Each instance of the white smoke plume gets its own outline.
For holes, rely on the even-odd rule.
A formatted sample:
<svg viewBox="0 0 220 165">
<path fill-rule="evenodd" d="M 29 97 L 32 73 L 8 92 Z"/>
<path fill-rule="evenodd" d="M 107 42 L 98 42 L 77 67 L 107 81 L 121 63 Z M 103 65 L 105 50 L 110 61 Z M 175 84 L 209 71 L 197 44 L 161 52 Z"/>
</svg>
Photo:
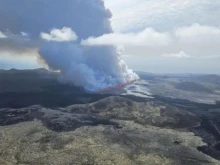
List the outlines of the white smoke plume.
<svg viewBox="0 0 220 165">
<path fill-rule="evenodd" d="M 118 84 L 119 83 L 123 83 L 139 78 L 132 70 L 128 69 L 127 65 L 121 60 L 120 56 L 115 47 L 111 46 L 84 46 L 80 44 L 82 40 L 85 40 L 90 37 L 98 37 L 112 32 L 109 20 L 111 16 L 111 12 L 105 8 L 103 0 L 64 0 L 60 1 L 48 0 L 21 0 L 17 1 L 11 0 L 0 0 L 0 18 L 1 22 L 0 29 L 3 35 L 5 31 L 9 31 L 14 34 L 28 34 L 30 42 L 37 43 L 39 48 L 39 53 L 41 57 L 46 62 L 50 69 L 55 70 L 59 70 L 61 74 L 61 81 L 84 87 L 86 90 L 94 91 Z M 7 19 L 3 18 L 7 14 Z"/>
</svg>

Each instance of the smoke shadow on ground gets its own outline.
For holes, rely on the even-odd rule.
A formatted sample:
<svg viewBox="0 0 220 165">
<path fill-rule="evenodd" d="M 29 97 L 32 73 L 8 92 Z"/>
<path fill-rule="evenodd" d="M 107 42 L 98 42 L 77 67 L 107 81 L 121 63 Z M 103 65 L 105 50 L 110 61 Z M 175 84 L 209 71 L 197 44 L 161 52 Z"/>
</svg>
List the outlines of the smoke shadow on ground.
<svg viewBox="0 0 220 165">
<path fill-rule="evenodd" d="M 82 93 L 69 93 L 49 92 L 18 92 L 20 93 L 14 92 L 10 92 L 6 93 L 0 93 L 0 108 L 20 108 L 27 107 L 33 105 L 41 105 L 41 106 L 49 108 L 64 107 L 75 104 L 80 104 L 91 103 L 110 96 L 115 96 L 117 95 L 107 94 L 102 94 Z M 148 99 L 144 98 L 133 96 L 123 96 L 121 97 L 126 97 L 138 102 L 143 102 L 147 100 Z"/>
</svg>

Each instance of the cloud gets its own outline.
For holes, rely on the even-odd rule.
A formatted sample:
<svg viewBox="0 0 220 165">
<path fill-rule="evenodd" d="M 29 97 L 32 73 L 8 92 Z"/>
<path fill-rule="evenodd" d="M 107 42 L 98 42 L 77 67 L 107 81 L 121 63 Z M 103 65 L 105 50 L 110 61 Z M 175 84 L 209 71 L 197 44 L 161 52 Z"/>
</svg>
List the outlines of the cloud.
<svg viewBox="0 0 220 165">
<path fill-rule="evenodd" d="M 90 37 L 87 39 L 82 41 L 81 44 L 84 45 L 114 45 L 135 46 L 151 46 L 153 47 L 158 46 L 162 46 L 169 45 L 171 41 L 171 39 L 168 33 L 162 33 L 158 32 L 151 28 L 146 28 L 146 29 L 140 32 L 136 33 L 115 33 L 105 34 L 101 36 L 97 37 Z"/>
<path fill-rule="evenodd" d="M 192 24 L 196 22 L 201 24 L 205 24 L 213 26 L 218 26 L 219 22 L 215 20 L 220 20 L 220 11 L 219 9 L 220 5 L 220 1 L 216 0 L 186 0 L 182 1 L 164 0 L 119 0 L 121 1 L 115 0 L 106 0 L 106 6 L 112 11 L 113 15 L 111 20 L 114 31 L 121 32 L 126 32 L 143 30 L 147 27 L 152 27 L 158 30 L 163 31 L 171 30 L 175 27 L 179 27 Z"/>
<path fill-rule="evenodd" d="M 198 56 L 203 55 L 204 56 L 208 54 L 216 55 L 220 50 L 219 46 L 220 44 L 220 28 L 218 27 L 203 25 L 197 23 L 189 26 L 184 26 L 176 29 L 172 31 L 163 32 L 163 33 L 157 31 L 151 28 L 148 28 L 140 32 L 134 33 L 115 33 L 105 34 L 101 36 L 97 37 L 89 37 L 88 39 L 80 41 L 82 45 L 112 45 L 116 46 L 120 45 L 124 46 L 126 54 L 131 54 L 130 52 L 126 52 L 126 49 L 130 47 L 138 47 L 145 50 L 140 54 L 150 55 L 145 52 L 154 49 L 161 49 L 155 52 L 161 51 L 161 54 L 173 54 L 173 52 L 178 52 L 182 51 L 190 52 L 190 54 Z M 133 54 L 139 54 L 138 52 Z"/>
<path fill-rule="evenodd" d="M 7 36 L 0 31 L 0 39 L 5 38 L 7 38 Z"/>
<path fill-rule="evenodd" d="M 63 29 L 52 29 L 49 34 L 47 33 L 41 32 L 40 37 L 45 40 L 50 41 L 62 42 L 69 41 L 76 41 L 78 38 L 75 32 L 73 31 L 71 30 L 73 29 L 66 27 L 61 28 Z"/>
<path fill-rule="evenodd" d="M 164 54 L 169 55 L 179 54 L 175 56 L 181 58 L 185 58 L 189 56 L 182 54 L 185 52 L 192 57 L 197 57 L 218 56 L 220 51 L 220 27 L 211 26 L 205 25 L 201 25 L 197 23 L 189 26 L 185 26 L 175 29 L 171 31 L 167 31 L 162 33 L 155 30 L 151 28 L 147 28 L 146 30 L 136 33 L 115 33 L 105 34 L 101 36 L 95 37 L 89 37 L 88 39 L 80 41 L 82 45 L 91 45 L 95 46 L 100 45 L 104 45 L 123 46 L 123 51 L 118 51 L 122 54 L 127 54 L 135 56 L 143 55 L 144 56 L 151 56 L 160 57 L 164 55 Z"/>
<path fill-rule="evenodd" d="M 2 52 L 9 52 L 13 54 L 23 55 L 21 54 L 28 52 L 36 51 L 37 48 L 36 47 L 37 43 L 34 41 L 30 42 L 29 37 L 23 33 L 22 32 L 18 34 L 14 34 L 8 31 L 4 33 L 2 33 L 4 37 L 1 37 L 1 31 L 0 34 L 0 54 L 1 56 Z"/>
<path fill-rule="evenodd" d="M 213 26 L 203 25 L 196 23 L 189 26 L 185 26 L 178 28 L 174 31 L 175 40 L 173 46 L 184 51 L 189 53 L 190 55 L 199 57 L 200 56 L 214 56 L 219 55 L 220 49 L 219 44 L 220 46 L 220 26 Z M 169 49 L 175 49 L 171 47 L 170 47 Z"/>
<path fill-rule="evenodd" d="M 195 37 L 206 37 L 212 35 L 212 37 L 217 36 L 215 35 L 220 35 L 220 28 L 212 26 L 202 25 L 201 25 L 197 23 L 196 23 L 189 26 L 185 26 L 177 29 L 175 33 L 176 35 L 177 36 L 181 38 L 190 37 L 191 37 L 190 39 L 194 38 Z"/>
<path fill-rule="evenodd" d="M 175 31 L 175 35 L 180 41 L 185 43 L 198 45 L 199 43 L 199 46 L 207 46 L 205 47 L 216 45 L 216 46 L 220 44 L 220 27 L 209 26 L 205 25 L 201 25 L 197 23 L 190 26 L 186 26 L 179 28 Z"/>
<path fill-rule="evenodd" d="M 187 54 L 183 51 L 181 51 L 178 53 L 164 54 L 163 53 L 162 57 L 171 58 L 180 58 L 178 59 L 183 58 L 190 58 L 191 56 Z"/>
<path fill-rule="evenodd" d="M 29 34 L 24 32 L 21 32 L 21 35 L 24 37 L 29 37 Z"/>
</svg>

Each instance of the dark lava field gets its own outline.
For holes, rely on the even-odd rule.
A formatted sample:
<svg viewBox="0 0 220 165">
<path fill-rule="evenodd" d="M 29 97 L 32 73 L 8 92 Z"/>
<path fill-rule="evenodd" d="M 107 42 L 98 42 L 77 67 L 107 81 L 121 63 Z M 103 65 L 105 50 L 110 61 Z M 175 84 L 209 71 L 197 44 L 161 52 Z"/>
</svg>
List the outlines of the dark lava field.
<svg viewBox="0 0 220 165">
<path fill-rule="evenodd" d="M 38 164 L 91 165 L 144 165 L 148 164 L 153 165 L 160 165 L 165 164 L 170 165 L 185 165 L 220 164 L 220 110 L 219 93 L 220 86 L 217 75 L 158 75 L 146 73 L 139 73 L 141 80 L 147 82 L 141 88 L 150 93 L 150 97 L 143 97 L 128 92 L 125 94 L 118 92 L 114 92 L 106 94 L 88 93 L 83 88 L 65 84 L 60 84 L 57 79 L 59 73 L 55 73 L 42 69 L 20 71 L 22 70 L 0 70 L 0 164 L 10 164 L 27 165 Z M 136 87 L 140 84 L 136 83 Z M 128 90 L 128 88 L 121 91 Z"/>
</svg>

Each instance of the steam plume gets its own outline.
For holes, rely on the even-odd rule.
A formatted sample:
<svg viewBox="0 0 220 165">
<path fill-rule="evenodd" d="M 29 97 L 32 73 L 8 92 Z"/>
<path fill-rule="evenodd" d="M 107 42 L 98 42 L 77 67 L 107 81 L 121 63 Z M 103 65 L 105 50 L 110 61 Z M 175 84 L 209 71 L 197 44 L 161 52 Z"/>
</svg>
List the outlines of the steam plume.
<svg viewBox="0 0 220 165">
<path fill-rule="evenodd" d="M 102 0 L 65 0 L 61 1 L 47 0 L 21 0 L 17 1 L 11 0 L 0 0 L 0 18 L 5 15 L 8 15 L 8 19 L 0 23 L 0 31 L 3 32 L 7 30 L 14 34 L 19 34 L 22 32 L 29 35 L 30 41 L 31 42 L 39 43 L 39 53 L 40 55 L 52 70 L 59 70 L 61 74 L 60 80 L 64 82 L 82 86 L 86 89 L 93 91 L 97 90 L 136 79 L 138 77 L 133 71 L 128 69 L 127 65 L 121 60 L 120 56 L 117 52 L 115 47 L 111 46 L 84 46 L 80 44 L 81 40 L 85 40 L 90 37 L 98 37 L 104 34 L 112 33 L 112 31 L 109 20 L 111 16 L 110 11 L 106 9 Z"/>
</svg>

